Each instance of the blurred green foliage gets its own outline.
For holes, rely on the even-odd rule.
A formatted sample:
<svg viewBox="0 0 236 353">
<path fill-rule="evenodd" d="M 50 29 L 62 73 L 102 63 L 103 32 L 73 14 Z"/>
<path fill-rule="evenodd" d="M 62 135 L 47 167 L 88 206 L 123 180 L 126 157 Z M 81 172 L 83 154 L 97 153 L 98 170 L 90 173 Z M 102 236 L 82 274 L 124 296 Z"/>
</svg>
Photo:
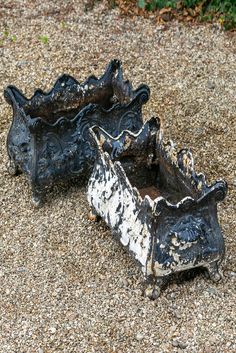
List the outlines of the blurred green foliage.
<svg viewBox="0 0 236 353">
<path fill-rule="evenodd" d="M 214 19 L 218 19 L 221 25 L 226 29 L 236 29 L 236 0 L 184 0 L 180 1 L 176 0 L 137 0 L 137 6 L 148 11 L 152 11 L 168 7 L 174 9 L 179 8 L 186 9 L 190 8 L 193 9 L 201 7 L 198 16 L 202 21 L 211 21 Z"/>
</svg>

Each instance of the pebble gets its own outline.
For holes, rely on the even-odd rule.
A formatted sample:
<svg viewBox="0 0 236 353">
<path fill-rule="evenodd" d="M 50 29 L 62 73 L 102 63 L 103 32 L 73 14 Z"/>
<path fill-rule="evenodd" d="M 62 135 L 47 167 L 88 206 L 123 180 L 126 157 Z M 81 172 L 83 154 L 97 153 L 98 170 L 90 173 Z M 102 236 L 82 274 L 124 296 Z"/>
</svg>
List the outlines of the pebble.
<svg viewBox="0 0 236 353">
<path fill-rule="evenodd" d="M 22 67 L 25 66 L 29 64 L 29 61 L 23 60 L 19 61 L 16 63 L 17 68 L 18 67 Z"/>
<path fill-rule="evenodd" d="M 229 273 L 231 277 L 235 277 L 236 276 L 236 272 L 232 271 L 229 272 Z"/>
<path fill-rule="evenodd" d="M 173 314 L 177 319 L 181 319 L 182 316 L 180 312 L 178 311 L 174 311 Z"/>
<path fill-rule="evenodd" d="M 143 340 L 144 336 L 142 333 L 137 333 L 136 335 L 136 339 L 139 341 Z"/>
<path fill-rule="evenodd" d="M 55 327 L 50 327 L 50 332 L 53 334 L 55 334 L 57 330 Z"/>
<path fill-rule="evenodd" d="M 181 341 L 174 339 L 172 342 L 173 347 L 179 347 L 181 349 L 185 349 L 187 347 L 187 343 L 185 343 Z"/>
<path fill-rule="evenodd" d="M 179 342 L 177 340 L 173 340 L 172 343 L 172 344 L 174 347 L 178 347 L 179 346 Z"/>
<path fill-rule="evenodd" d="M 207 87 L 210 89 L 214 89 L 215 87 L 215 83 L 214 82 L 209 80 L 207 83 Z"/>
</svg>

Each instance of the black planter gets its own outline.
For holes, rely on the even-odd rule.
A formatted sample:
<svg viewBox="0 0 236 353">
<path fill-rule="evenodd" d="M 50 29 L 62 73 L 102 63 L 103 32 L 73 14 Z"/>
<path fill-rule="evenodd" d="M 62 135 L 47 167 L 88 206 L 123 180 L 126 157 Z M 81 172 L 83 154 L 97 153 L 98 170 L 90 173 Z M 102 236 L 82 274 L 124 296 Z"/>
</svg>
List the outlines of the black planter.
<svg viewBox="0 0 236 353">
<path fill-rule="evenodd" d="M 149 100 L 149 89 L 145 84 L 133 91 L 130 81 L 123 81 L 121 63 L 114 59 L 108 66 L 103 76 L 99 80 L 94 76 L 89 77 L 83 84 L 79 84 L 72 76 L 64 75 L 59 78 L 50 92 L 45 93 L 41 90 L 37 90 L 31 99 L 27 99 L 15 86 L 8 86 L 4 93 L 6 100 L 13 108 L 13 119 L 7 140 L 7 147 L 9 158 L 9 171 L 12 175 L 23 172 L 31 184 L 34 204 L 39 206 L 48 187 L 60 180 L 76 177 L 85 178 L 90 174 L 96 154 L 88 138 L 88 130 L 92 125 L 97 125 L 103 128 L 112 136 L 116 136 L 124 130 L 138 131 L 142 125 L 142 105 Z"/>
<path fill-rule="evenodd" d="M 193 159 L 190 150 L 186 149 L 177 152 L 171 141 L 164 143 L 161 137 L 159 120 L 154 118 L 146 122 L 138 134 L 125 131 L 115 139 L 101 128 L 95 127 L 91 130 L 91 138 L 97 151 L 97 156 L 88 185 L 88 200 L 92 208 L 92 215 L 94 219 L 99 216 L 109 225 L 113 233 L 130 252 L 141 266 L 143 273 L 149 285 L 146 294 L 153 298 L 157 297 L 164 281 L 173 273 L 197 267 L 202 267 L 206 268 L 211 278 L 217 282 L 220 278 L 218 267 L 224 255 L 224 242 L 217 218 L 217 202 L 223 200 L 227 191 L 227 184 L 223 181 L 218 181 L 211 185 L 207 185 L 203 174 L 197 174 L 194 169 Z"/>
</svg>

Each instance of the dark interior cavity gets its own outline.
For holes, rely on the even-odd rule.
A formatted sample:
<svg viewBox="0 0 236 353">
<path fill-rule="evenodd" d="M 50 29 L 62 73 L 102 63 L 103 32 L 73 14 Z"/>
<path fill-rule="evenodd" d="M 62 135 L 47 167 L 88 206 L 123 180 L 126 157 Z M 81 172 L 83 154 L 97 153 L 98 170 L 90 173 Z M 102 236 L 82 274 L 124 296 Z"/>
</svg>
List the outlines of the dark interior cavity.
<svg viewBox="0 0 236 353">
<path fill-rule="evenodd" d="M 40 118 L 47 122 L 52 124 L 56 122 L 61 118 L 65 118 L 71 120 L 86 106 L 91 103 L 100 105 L 104 109 L 108 110 L 118 101 L 114 94 L 112 87 L 106 87 L 102 89 L 94 91 L 95 90 L 87 91 L 85 95 L 81 93 L 81 90 L 77 91 L 77 88 L 73 86 L 70 90 L 66 89 L 60 91 L 53 94 L 45 95 L 39 90 L 32 99 L 28 100 L 16 89 L 12 88 L 11 90 L 15 98 L 15 100 L 24 110 L 27 116 L 31 118 Z"/>
<path fill-rule="evenodd" d="M 75 108 L 72 108 L 67 110 L 63 110 L 57 111 L 56 109 L 50 112 L 45 111 L 44 115 L 43 113 L 42 115 L 42 111 L 38 111 L 36 108 L 35 110 L 29 109 L 25 109 L 27 115 L 28 114 L 29 114 L 31 118 L 40 118 L 45 121 L 52 124 L 56 122 L 61 118 L 65 118 L 69 120 L 73 120 L 74 117 L 80 112 L 81 108 L 79 107 Z"/>
<path fill-rule="evenodd" d="M 132 186 L 137 188 L 142 198 L 143 198 L 147 195 L 153 200 L 159 197 L 163 197 L 171 203 L 178 203 L 182 199 L 187 196 L 194 197 L 194 190 L 191 190 L 178 173 L 170 168 L 163 168 L 162 161 L 156 164 L 149 166 L 145 163 L 140 163 L 135 165 L 133 158 L 128 159 L 127 156 L 124 160 L 121 159 L 122 165 L 130 182 Z"/>
<path fill-rule="evenodd" d="M 46 109 L 42 109 L 42 107 L 39 108 L 41 109 L 33 109 L 30 107 L 25 106 L 25 111 L 28 116 L 29 114 L 31 118 L 40 118 L 49 123 L 53 123 L 57 122 L 60 118 L 65 118 L 69 120 L 73 120 L 76 116 L 87 104 L 80 104 L 80 102 L 76 102 L 76 101 L 72 103 L 68 109 L 68 104 L 65 104 L 66 108 L 62 109 L 58 109 L 56 104 L 52 104 L 52 108 L 50 110 Z M 111 108 L 113 104 L 110 102 L 106 101 L 106 103 L 102 105 L 103 108 L 107 110 Z M 95 102 L 93 103 L 100 104 L 100 102 L 99 102 Z"/>
</svg>

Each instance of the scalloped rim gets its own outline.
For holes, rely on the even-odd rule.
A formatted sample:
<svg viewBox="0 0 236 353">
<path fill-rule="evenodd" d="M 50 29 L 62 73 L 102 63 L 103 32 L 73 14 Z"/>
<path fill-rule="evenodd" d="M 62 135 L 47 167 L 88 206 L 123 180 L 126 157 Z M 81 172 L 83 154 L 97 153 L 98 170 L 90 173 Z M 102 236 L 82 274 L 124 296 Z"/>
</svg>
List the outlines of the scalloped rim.
<svg viewBox="0 0 236 353">
<path fill-rule="evenodd" d="M 161 149 L 161 151 L 165 153 L 169 163 L 178 168 L 178 170 L 182 173 L 184 177 L 189 178 L 194 177 L 202 183 L 203 181 L 204 188 L 202 188 L 202 195 L 197 199 L 195 199 L 190 196 L 185 197 L 175 204 L 171 203 L 161 196 L 153 200 L 147 195 L 142 200 L 142 198 L 137 188 L 136 188 L 131 185 L 121 164 L 119 161 L 113 163 L 109 154 L 103 150 L 101 143 L 98 136 L 95 132 L 95 129 L 97 129 L 110 139 L 114 141 L 118 141 L 125 136 L 130 136 L 136 139 L 137 137 L 141 135 L 144 130 L 148 127 L 150 132 L 151 132 L 153 128 L 152 124 L 155 119 L 160 125 L 160 119 L 151 118 L 145 122 L 143 126 L 138 133 L 134 133 L 128 130 L 125 130 L 118 135 L 117 137 L 113 137 L 103 129 L 98 126 L 94 126 L 90 128 L 90 132 L 93 138 L 96 142 L 99 150 L 101 154 L 105 156 L 106 161 L 114 164 L 115 170 L 119 169 L 122 173 L 125 178 L 123 178 L 128 186 L 132 188 L 133 192 L 138 195 L 140 200 L 147 201 L 151 208 L 154 213 L 160 214 L 157 208 L 163 209 L 163 207 L 171 209 L 182 209 L 186 210 L 192 207 L 200 204 L 206 201 L 208 197 L 214 196 L 216 202 L 221 201 L 225 198 L 228 189 L 226 181 L 220 179 L 216 181 L 210 185 L 207 185 L 205 175 L 202 173 L 196 174 L 194 168 L 194 163 L 190 175 L 185 172 L 179 165 L 175 160 L 171 159 L 166 150 L 161 135 L 162 131 L 160 127 L 156 137 L 156 139 Z M 194 162 L 193 158 L 192 154 L 189 149 L 182 149 L 178 151 L 175 148 L 176 153 L 180 153 L 184 150 L 191 153 L 191 162 Z M 167 142 L 174 146 L 172 139 Z"/>
<path fill-rule="evenodd" d="M 81 118 L 86 117 L 86 114 L 90 113 L 98 109 L 99 109 L 104 113 L 106 114 L 111 113 L 116 109 L 120 108 L 128 110 L 130 106 L 132 106 L 139 98 L 144 92 L 140 91 L 133 99 L 132 101 L 126 104 L 123 104 L 122 106 L 118 103 L 114 104 L 112 107 L 107 110 L 103 108 L 98 104 L 90 103 L 80 110 L 78 114 L 77 113 L 73 119 L 69 119 L 65 117 L 61 117 L 54 123 L 50 123 L 39 117 L 35 118 L 31 118 L 30 115 L 26 115 L 26 114 L 23 108 L 18 105 L 18 109 L 21 109 L 24 113 L 24 114 L 29 126 L 33 126 L 35 123 L 40 122 L 40 124 L 49 127 L 54 128 L 63 123 L 63 122 L 69 125 L 73 125 L 75 122 Z M 140 86 L 140 90 L 144 89 Z"/>
<path fill-rule="evenodd" d="M 73 81 L 72 86 L 74 84 L 78 85 L 82 88 L 87 85 L 90 80 L 94 80 L 99 81 L 104 77 L 107 71 L 99 78 L 93 75 L 89 76 L 84 83 L 80 84 L 76 79 L 69 75 L 65 74 L 61 75 L 56 81 L 53 86 L 53 88 L 46 92 L 42 91 L 41 89 L 37 89 L 31 98 L 27 98 L 16 86 L 10 85 L 4 90 L 4 96 L 8 104 L 15 106 L 16 110 L 20 110 L 24 115 L 26 120 L 31 127 L 38 122 L 43 125 L 54 128 L 64 122 L 67 124 L 72 124 L 76 122 L 80 117 L 80 116 L 84 116 L 87 112 L 90 112 L 94 109 L 99 109 L 106 114 L 111 113 L 116 109 L 121 109 L 128 108 L 144 95 L 145 97 L 143 104 L 147 102 L 150 96 L 150 89 L 146 84 L 142 84 L 136 89 L 132 91 L 133 97 L 130 102 L 122 104 L 118 103 L 114 103 L 109 109 L 105 109 L 98 104 L 93 103 L 89 103 L 76 114 L 73 119 L 69 119 L 65 117 L 61 117 L 53 123 L 49 123 L 39 116 L 40 117 L 33 118 L 25 112 L 24 108 L 18 103 L 13 92 L 14 90 L 21 96 L 23 100 L 29 102 L 39 95 L 48 96 L 53 95 L 54 91 L 58 85 L 62 86 L 62 83 L 71 80 Z M 116 68 L 121 68 L 122 64 L 119 60 L 113 60 L 107 65 L 107 70 L 109 65 L 116 65 Z"/>
<path fill-rule="evenodd" d="M 109 62 L 109 63 L 106 68 L 104 74 L 102 74 L 100 78 L 98 78 L 94 75 L 90 75 L 84 82 L 85 83 L 80 83 L 72 76 L 68 74 L 63 74 L 58 77 L 55 82 L 53 86 L 50 90 L 46 91 L 44 91 L 40 89 L 36 89 L 32 96 L 28 99 L 16 86 L 12 85 L 7 86 L 5 90 L 11 90 L 13 89 L 17 91 L 22 97 L 24 99 L 28 102 L 34 99 L 37 95 L 50 96 L 56 88 L 58 85 L 62 86 L 62 83 L 66 83 L 68 80 L 72 80 L 74 85 L 78 85 L 81 87 L 83 87 L 88 84 L 89 81 L 92 80 L 98 81 L 102 79 L 105 75 L 108 68 L 108 67 L 113 65 L 116 69 L 118 69 L 122 67 L 122 63 L 120 60 L 114 59 Z"/>
</svg>

